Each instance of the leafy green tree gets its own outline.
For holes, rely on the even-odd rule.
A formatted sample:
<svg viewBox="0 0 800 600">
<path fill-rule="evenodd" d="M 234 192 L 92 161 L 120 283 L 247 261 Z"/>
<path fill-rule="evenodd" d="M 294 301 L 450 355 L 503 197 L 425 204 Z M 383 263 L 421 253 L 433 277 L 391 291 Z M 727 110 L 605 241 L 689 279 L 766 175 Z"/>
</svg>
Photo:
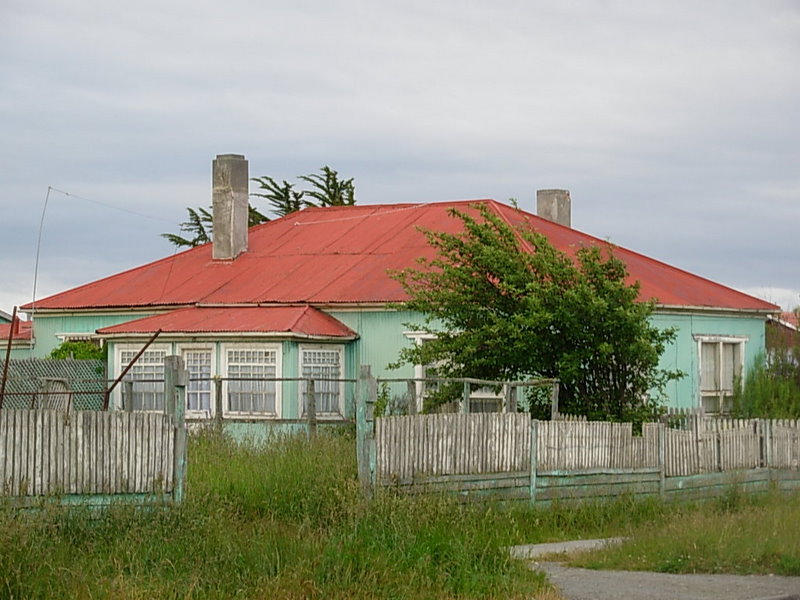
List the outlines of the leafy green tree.
<svg viewBox="0 0 800 600">
<path fill-rule="evenodd" d="M 319 173 L 300 176 L 297 178 L 311 185 L 309 190 L 295 190 L 295 184 L 283 180 L 280 184 L 269 175 L 251 179 L 259 185 L 260 192 L 256 192 L 250 195 L 266 199 L 270 206 L 270 211 L 273 215 L 281 217 L 306 207 L 355 205 L 355 189 L 353 177 L 345 180 L 339 178 L 338 172 L 324 165 Z M 179 247 L 194 247 L 210 242 L 213 234 L 213 215 L 210 208 L 187 208 L 189 219 L 181 224 L 181 231 L 192 235 L 186 237 L 178 234 L 162 233 L 162 237 Z M 268 221 L 269 217 L 249 205 L 249 227 Z"/>
<path fill-rule="evenodd" d="M 410 268 L 394 274 L 411 298 L 404 307 L 425 314 L 424 331 L 435 335 L 435 340 L 402 350 L 400 361 L 415 364 L 436 364 L 440 376 L 507 380 L 535 376 L 560 379 L 559 401 L 561 412 L 586 415 L 590 418 L 640 422 L 657 412 L 664 385 L 682 374 L 658 369 L 659 359 L 667 343 L 675 337 L 673 330 L 660 330 L 648 322 L 656 304 L 637 301 L 639 285 L 626 283 L 626 266 L 609 251 L 594 247 L 578 248 L 574 260 L 552 246 L 546 237 L 527 227 L 514 228 L 480 204 L 477 218 L 453 209 L 450 214 L 464 223 L 461 234 L 424 231 L 429 243 L 438 251 L 436 259 L 422 261 L 421 268 Z"/>
<path fill-rule="evenodd" d="M 78 360 L 105 360 L 107 356 L 107 346 L 100 346 L 90 341 L 64 341 L 50 352 L 47 358 L 56 359 L 68 359 L 70 358 Z"/>
</svg>

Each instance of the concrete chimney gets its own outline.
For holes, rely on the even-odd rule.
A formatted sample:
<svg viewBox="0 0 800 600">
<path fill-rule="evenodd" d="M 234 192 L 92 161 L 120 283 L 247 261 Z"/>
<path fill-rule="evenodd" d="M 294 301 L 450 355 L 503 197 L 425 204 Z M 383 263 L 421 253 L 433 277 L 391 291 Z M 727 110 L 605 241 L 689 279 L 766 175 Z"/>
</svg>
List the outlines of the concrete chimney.
<svg viewBox="0 0 800 600">
<path fill-rule="evenodd" d="M 537 190 L 537 215 L 541 217 L 567 227 L 571 227 L 571 202 L 569 190 L 557 189 L 546 189 L 544 190 Z"/>
<path fill-rule="evenodd" d="M 212 164 L 213 243 L 213 260 L 233 260 L 248 248 L 249 198 L 249 176 L 248 163 L 243 155 L 233 154 L 217 155 Z"/>
</svg>

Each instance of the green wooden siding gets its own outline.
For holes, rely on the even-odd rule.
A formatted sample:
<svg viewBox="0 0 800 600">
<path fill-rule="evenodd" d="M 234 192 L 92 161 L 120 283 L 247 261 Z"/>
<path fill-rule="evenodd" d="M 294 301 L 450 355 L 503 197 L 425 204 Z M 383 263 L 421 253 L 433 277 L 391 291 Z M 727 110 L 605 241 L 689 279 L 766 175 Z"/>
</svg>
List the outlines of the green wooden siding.
<svg viewBox="0 0 800 600">
<path fill-rule="evenodd" d="M 667 391 L 667 405 L 676 408 L 693 408 L 698 406 L 699 368 L 698 344 L 694 336 L 700 335 L 733 336 L 742 336 L 746 338 L 744 346 L 744 371 L 745 375 L 753 364 L 757 356 L 765 351 L 765 319 L 744 314 L 719 316 L 693 313 L 676 314 L 660 313 L 652 316 L 652 321 L 659 329 L 676 328 L 676 340 L 667 348 L 662 356 L 661 367 L 666 369 L 682 371 L 685 375 L 682 379 L 668 383 Z"/>
<path fill-rule="evenodd" d="M 676 341 L 666 349 L 661 362 L 661 367 L 681 370 L 686 374 L 681 380 L 670 383 L 667 389 L 667 406 L 679 408 L 696 407 L 698 400 L 699 374 L 698 344 L 693 335 L 722 335 L 746 337 L 744 364 L 746 373 L 758 354 L 764 351 L 765 328 L 764 318 L 746 314 L 717 315 L 700 313 L 672 313 L 662 312 L 652 316 L 652 323 L 661 328 L 674 327 L 677 331 Z M 356 379 L 360 364 L 370 364 L 377 378 L 410 378 L 414 376 L 413 365 L 404 365 L 397 370 L 388 369 L 391 363 L 396 362 L 401 348 L 411 345 L 413 341 L 405 334 L 418 330 L 418 324 L 423 322 L 422 315 L 400 310 L 365 310 L 357 311 L 331 310 L 330 314 L 358 333 L 359 339 L 345 344 L 345 378 Z M 57 334 L 93 332 L 100 328 L 147 316 L 154 313 L 83 313 L 76 312 L 57 315 L 44 315 L 36 317 L 34 325 L 36 343 L 32 356 L 44 357 L 61 342 Z M 283 341 L 283 377 L 297 377 L 299 361 L 298 341 Z M 298 418 L 297 382 L 284 382 L 283 387 L 283 417 L 289 419 Z M 405 384 L 392 384 L 391 393 L 401 395 L 405 392 Z M 353 385 L 347 384 L 346 398 L 353 397 Z M 14 350 L 13 357 L 27 357 L 27 352 Z M 352 416 L 352 406 L 345 409 Z M 217 351 L 217 361 L 222 359 Z M 248 342 L 257 340 L 248 337 Z M 264 338 L 264 342 L 275 342 Z"/>
</svg>

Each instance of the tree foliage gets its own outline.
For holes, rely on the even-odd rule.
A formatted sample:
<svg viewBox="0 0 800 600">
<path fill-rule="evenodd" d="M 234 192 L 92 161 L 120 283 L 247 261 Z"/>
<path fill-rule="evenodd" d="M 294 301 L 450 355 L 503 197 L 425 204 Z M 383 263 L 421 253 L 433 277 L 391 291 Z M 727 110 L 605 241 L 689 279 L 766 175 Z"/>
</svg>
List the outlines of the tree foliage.
<svg viewBox="0 0 800 600">
<path fill-rule="evenodd" d="M 251 179 L 258 184 L 260 191 L 250 195 L 265 199 L 269 205 L 269 211 L 273 216 L 281 217 L 308 207 L 342 206 L 355 204 L 355 192 L 354 179 L 340 179 L 337 171 L 325 166 L 320 169 L 320 173 L 299 176 L 298 179 L 310 185 L 306 190 L 295 190 L 295 184 L 284 180 L 280 183 L 269 175 Z M 189 216 L 187 221 L 181 223 L 181 232 L 189 234 L 185 237 L 179 234 L 166 233 L 160 235 L 178 247 L 193 247 L 213 241 L 213 215 L 210 207 L 206 209 L 201 207 L 196 209 L 189 207 L 187 211 Z M 270 220 L 268 216 L 262 213 L 250 204 L 248 226 L 251 227 Z"/>
<path fill-rule="evenodd" d="M 743 382 L 736 386 L 734 400 L 733 415 L 740 418 L 761 418 L 794 419 L 800 418 L 800 332 L 772 323 L 768 323 L 766 333 L 767 354 L 758 356 Z M 796 314 L 800 309 L 795 309 Z"/>
<path fill-rule="evenodd" d="M 436 364 L 441 376 L 507 380 L 535 376 L 560 379 L 559 401 L 562 412 L 586 415 L 590 418 L 641 421 L 657 410 L 659 393 L 667 382 L 681 374 L 658 369 L 658 362 L 666 344 L 674 338 L 674 331 L 654 328 L 648 319 L 654 309 L 654 302 L 638 302 L 638 284 L 628 284 L 626 267 L 610 250 L 592 246 L 577 249 L 574 260 L 552 246 L 546 237 L 527 227 L 514 228 L 480 204 L 477 217 L 452 209 L 452 216 L 463 221 L 463 233 L 453 234 L 425 230 L 428 242 L 438 251 L 438 257 L 395 274 L 410 297 L 405 308 L 425 314 L 423 330 L 436 336 L 430 342 L 402 350 L 401 361 L 416 364 Z"/>
<path fill-rule="evenodd" d="M 105 360 L 107 356 L 107 346 L 102 347 L 91 341 L 84 340 L 78 341 L 65 341 L 51 351 L 47 358 L 56 359 L 96 360 Z"/>
</svg>

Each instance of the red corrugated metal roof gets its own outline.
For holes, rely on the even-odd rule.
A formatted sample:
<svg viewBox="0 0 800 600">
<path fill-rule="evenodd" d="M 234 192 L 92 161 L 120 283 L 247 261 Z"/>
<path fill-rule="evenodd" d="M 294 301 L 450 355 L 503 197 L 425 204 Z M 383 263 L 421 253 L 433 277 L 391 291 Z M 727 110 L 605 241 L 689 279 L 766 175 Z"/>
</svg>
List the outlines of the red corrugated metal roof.
<svg viewBox="0 0 800 600">
<path fill-rule="evenodd" d="M 152 333 L 160 329 L 163 333 L 186 333 L 191 334 L 214 333 L 287 333 L 305 337 L 353 339 L 358 335 L 336 319 L 317 309 L 307 306 L 283 306 L 279 307 L 190 307 L 132 321 L 98 330 L 102 335 Z"/>
<path fill-rule="evenodd" d="M 419 228 L 453 232 L 460 230 L 460 221 L 447 214 L 450 208 L 472 211 L 471 204 L 481 202 L 511 223 L 525 221 L 548 238 L 554 246 L 569 253 L 584 245 L 599 245 L 611 248 L 627 264 L 631 279 L 640 281 L 642 300 L 654 298 L 662 305 L 682 307 L 702 307 L 744 310 L 775 311 L 774 305 L 593 237 L 491 200 L 423 204 L 369 205 L 307 209 L 249 229 L 249 250 L 233 261 L 213 261 L 209 244 L 37 301 L 35 309 L 65 309 L 158 306 L 197 304 L 222 304 L 295 303 L 328 304 L 381 303 L 407 299 L 401 287 L 386 271 L 414 266 L 418 257 L 432 257 L 433 252 Z"/>
<path fill-rule="evenodd" d="M 13 335 L 13 340 L 19 340 L 21 341 L 30 340 L 32 336 L 31 321 L 18 321 L 14 324 L 16 325 Z M 7 341 L 12 328 L 12 323 L 2 323 L 0 326 L 0 339 Z"/>
</svg>

